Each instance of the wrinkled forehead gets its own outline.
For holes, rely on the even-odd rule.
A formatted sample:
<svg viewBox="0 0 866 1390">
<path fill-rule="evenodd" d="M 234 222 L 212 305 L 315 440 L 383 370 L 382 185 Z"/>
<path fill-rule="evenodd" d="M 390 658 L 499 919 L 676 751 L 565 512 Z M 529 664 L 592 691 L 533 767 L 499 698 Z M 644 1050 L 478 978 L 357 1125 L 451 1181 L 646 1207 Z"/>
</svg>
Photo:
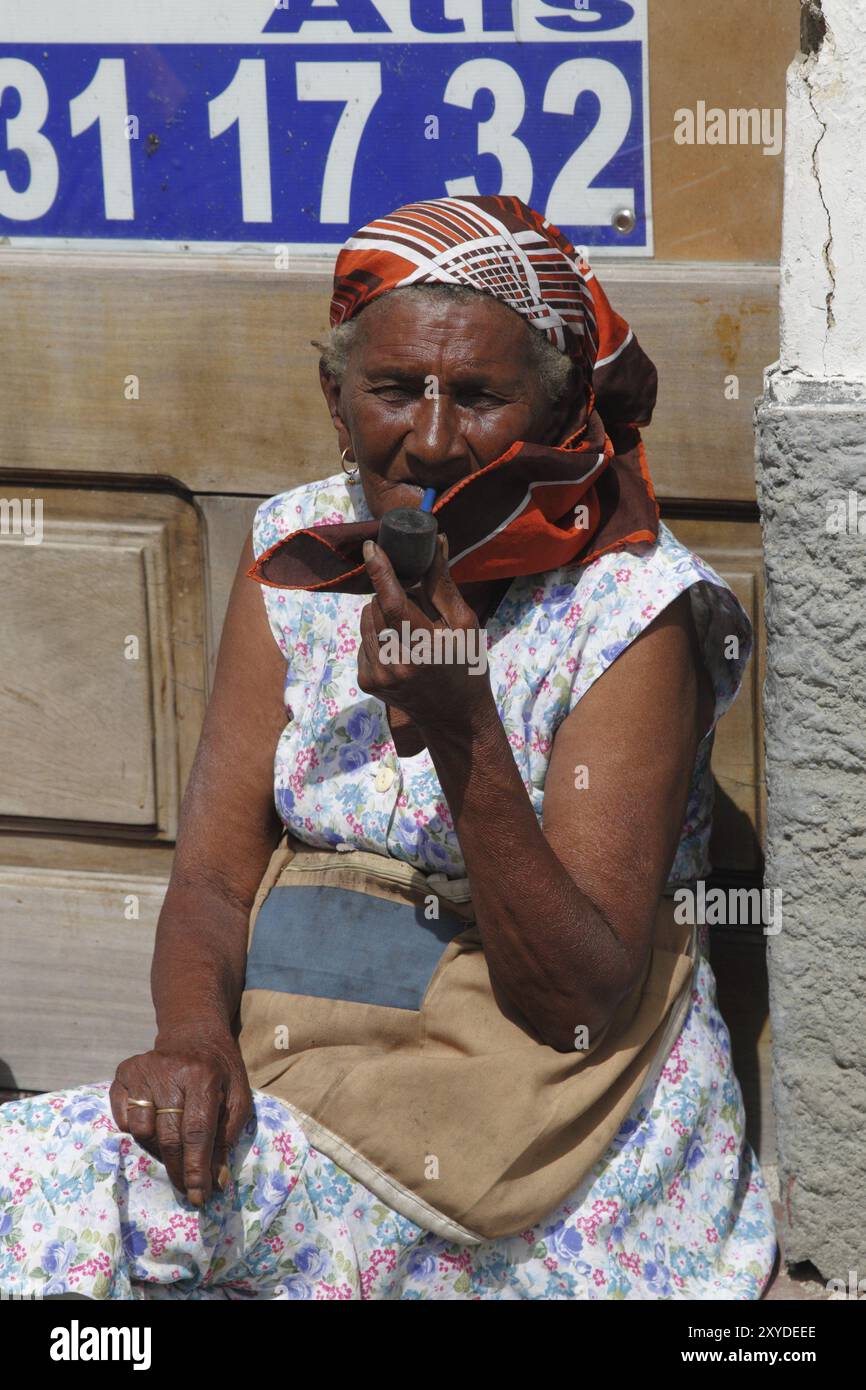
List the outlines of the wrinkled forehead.
<svg viewBox="0 0 866 1390">
<path fill-rule="evenodd" d="M 493 359 L 517 354 L 524 356 L 535 331 L 519 313 L 491 295 L 475 291 L 463 292 L 457 297 L 437 292 L 439 285 L 425 286 L 416 289 L 398 288 L 379 297 L 354 317 L 357 327 L 355 343 L 364 349 L 365 355 L 404 348 L 410 351 L 421 339 L 458 341 L 463 345 L 475 345 L 483 357 Z"/>
</svg>

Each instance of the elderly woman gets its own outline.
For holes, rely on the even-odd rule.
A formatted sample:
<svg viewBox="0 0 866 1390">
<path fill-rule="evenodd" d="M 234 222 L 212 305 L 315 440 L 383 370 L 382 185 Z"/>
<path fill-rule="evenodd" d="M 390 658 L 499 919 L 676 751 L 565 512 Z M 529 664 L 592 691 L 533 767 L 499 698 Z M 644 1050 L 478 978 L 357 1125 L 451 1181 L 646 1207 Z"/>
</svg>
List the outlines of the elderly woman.
<svg viewBox="0 0 866 1390">
<path fill-rule="evenodd" d="M 638 431 L 653 412 L 655 370 L 563 234 L 514 197 L 476 197 L 414 203 L 362 229 L 341 251 L 319 376 L 344 466 L 334 475 L 275 496 L 258 508 L 229 604 L 212 698 L 185 801 L 173 872 L 160 919 L 152 978 L 158 1033 L 152 1051 L 121 1063 L 114 1080 L 10 1104 L 0 1114 L 0 1285 L 5 1290 L 125 1298 L 758 1299 L 773 1267 L 776 1243 L 766 1185 L 743 1133 L 743 1106 L 706 950 L 670 912 L 671 894 L 707 873 L 713 729 L 739 688 L 751 641 L 747 618 L 725 582 L 660 525 Z M 377 539 L 381 517 L 418 505 L 431 488 L 440 541 L 421 580 L 401 579 Z M 447 656 L 413 660 L 414 638 L 451 631 Z"/>
</svg>

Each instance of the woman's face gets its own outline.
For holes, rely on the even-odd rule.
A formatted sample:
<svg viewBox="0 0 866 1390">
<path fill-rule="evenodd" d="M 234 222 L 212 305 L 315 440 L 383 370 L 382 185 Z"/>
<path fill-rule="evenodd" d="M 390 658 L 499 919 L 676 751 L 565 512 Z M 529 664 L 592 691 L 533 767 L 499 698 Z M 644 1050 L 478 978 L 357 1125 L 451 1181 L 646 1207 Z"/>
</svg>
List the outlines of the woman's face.
<svg viewBox="0 0 866 1390">
<path fill-rule="evenodd" d="M 517 440 L 556 444 L 583 423 L 584 409 L 575 417 L 573 404 L 552 405 L 526 353 L 528 327 L 518 315 L 490 297 L 461 305 L 436 297 L 387 294 L 363 311 L 349 363 L 340 387 L 322 372 L 322 385 L 343 451 L 357 463 L 367 504 L 374 518 L 395 507 L 417 507 L 422 490 L 431 486 L 440 491 L 498 458 Z"/>
</svg>

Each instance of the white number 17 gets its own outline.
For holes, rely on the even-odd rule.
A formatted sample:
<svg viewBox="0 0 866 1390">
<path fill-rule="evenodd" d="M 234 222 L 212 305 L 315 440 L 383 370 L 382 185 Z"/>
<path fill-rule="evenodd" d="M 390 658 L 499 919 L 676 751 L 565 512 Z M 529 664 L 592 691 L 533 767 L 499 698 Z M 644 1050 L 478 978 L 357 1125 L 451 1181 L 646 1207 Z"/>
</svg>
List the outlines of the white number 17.
<svg viewBox="0 0 866 1390">
<path fill-rule="evenodd" d="M 324 101 L 345 103 L 336 126 L 328 154 L 323 177 L 319 219 L 321 223 L 349 223 L 351 188 L 356 158 L 366 123 L 381 93 L 381 65 L 377 62 L 297 62 L 296 67 L 298 101 Z"/>
</svg>

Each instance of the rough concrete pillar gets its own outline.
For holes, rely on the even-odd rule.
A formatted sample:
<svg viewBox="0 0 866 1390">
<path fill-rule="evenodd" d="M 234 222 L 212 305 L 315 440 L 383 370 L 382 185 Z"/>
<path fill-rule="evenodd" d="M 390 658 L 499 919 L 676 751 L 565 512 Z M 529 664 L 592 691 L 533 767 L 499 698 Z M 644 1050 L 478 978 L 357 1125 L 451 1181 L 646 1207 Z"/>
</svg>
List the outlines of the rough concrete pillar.
<svg viewBox="0 0 866 1390">
<path fill-rule="evenodd" d="M 768 578 L 767 611 L 768 655 L 765 706 L 768 793 L 767 887 L 783 890 L 782 932 L 768 939 L 774 1085 L 786 1261 L 812 1260 L 825 1278 L 866 1279 L 866 641 L 862 617 L 866 583 L 866 13 L 866 0 L 804 0 L 802 52 L 788 69 L 780 360 L 765 372 L 764 396 L 756 403 L 758 489 Z"/>
</svg>

